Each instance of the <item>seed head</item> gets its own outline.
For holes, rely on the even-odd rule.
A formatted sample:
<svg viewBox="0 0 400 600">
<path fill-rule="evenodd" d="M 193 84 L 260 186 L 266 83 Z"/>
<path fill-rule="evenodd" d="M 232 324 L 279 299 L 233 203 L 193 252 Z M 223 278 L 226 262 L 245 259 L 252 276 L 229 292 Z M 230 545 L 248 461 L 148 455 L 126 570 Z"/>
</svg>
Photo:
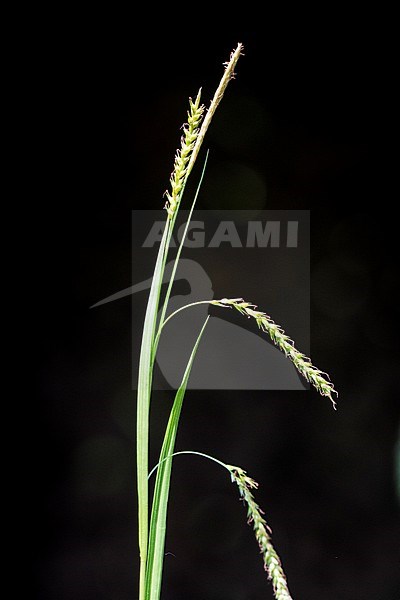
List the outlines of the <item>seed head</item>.
<svg viewBox="0 0 400 600">
<path fill-rule="evenodd" d="M 232 481 L 237 484 L 242 499 L 247 506 L 248 523 L 253 524 L 253 528 L 264 562 L 264 568 L 268 574 L 268 577 L 272 582 L 275 598 L 277 600 L 292 600 L 289 590 L 285 574 L 280 559 L 271 542 L 271 531 L 262 515 L 263 513 L 258 504 L 257 504 L 251 491 L 258 488 L 258 483 L 246 475 L 246 471 L 236 466 L 226 465 L 230 471 Z"/>
<path fill-rule="evenodd" d="M 169 218 L 172 218 L 178 207 L 188 171 L 188 164 L 198 136 L 199 128 L 203 113 L 204 107 L 200 105 L 201 91 L 200 89 L 194 102 L 189 98 L 188 122 L 183 126 L 183 134 L 181 138 L 181 147 L 176 152 L 173 171 L 170 178 L 171 189 L 165 193 L 167 200 L 165 207 Z"/>
<path fill-rule="evenodd" d="M 259 329 L 268 334 L 273 342 L 292 362 L 301 375 L 316 388 L 321 395 L 328 397 L 331 401 L 335 410 L 336 408 L 336 403 L 332 395 L 338 395 L 328 375 L 312 365 L 311 360 L 306 356 L 295 348 L 294 343 L 285 333 L 283 329 L 278 325 L 265 313 L 257 310 L 257 306 L 240 298 L 229 299 L 223 298 L 224 299 L 212 301 L 211 304 L 226 307 L 232 307 L 239 311 L 242 315 L 255 319 Z"/>
</svg>

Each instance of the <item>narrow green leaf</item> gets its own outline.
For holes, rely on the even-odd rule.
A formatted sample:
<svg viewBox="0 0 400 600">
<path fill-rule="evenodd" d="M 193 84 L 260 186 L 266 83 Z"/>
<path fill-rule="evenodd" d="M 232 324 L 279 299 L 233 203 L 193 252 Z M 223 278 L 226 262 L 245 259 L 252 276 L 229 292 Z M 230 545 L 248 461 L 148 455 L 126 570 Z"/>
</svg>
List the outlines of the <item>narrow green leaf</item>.
<svg viewBox="0 0 400 600">
<path fill-rule="evenodd" d="M 207 317 L 195 344 L 190 357 L 180 386 L 177 391 L 166 430 L 161 451 L 153 499 L 150 527 L 149 543 L 147 563 L 146 592 L 146 600 L 159 600 L 160 596 L 165 542 L 167 513 L 172 463 L 171 454 L 173 454 L 179 420 L 188 380 L 199 343 L 209 318 Z"/>
<path fill-rule="evenodd" d="M 139 367 L 137 398 L 137 475 L 138 509 L 139 546 L 140 554 L 140 600 L 144 600 L 145 592 L 146 563 L 148 540 L 148 464 L 149 428 L 149 411 L 151 391 L 152 376 L 151 361 L 158 309 L 163 276 L 163 266 L 165 262 L 165 255 L 168 248 L 167 243 L 169 235 L 169 223 L 167 220 L 159 249 L 147 305 L 142 338 Z"/>
</svg>

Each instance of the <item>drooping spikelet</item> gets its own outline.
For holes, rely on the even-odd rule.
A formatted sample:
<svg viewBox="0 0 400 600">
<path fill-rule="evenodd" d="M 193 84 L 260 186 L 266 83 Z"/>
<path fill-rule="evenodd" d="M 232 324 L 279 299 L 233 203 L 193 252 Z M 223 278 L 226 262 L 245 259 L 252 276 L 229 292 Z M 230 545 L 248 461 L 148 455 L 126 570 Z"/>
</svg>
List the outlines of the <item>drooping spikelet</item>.
<svg viewBox="0 0 400 600">
<path fill-rule="evenodd" d="M 195 146 L 199 131 L 199 126 L 202 118 L 204 107 L 200 105 L 201 89 L 199 91 L 195 101 L 189 100 L 188 122 L 183 127 L 183 134 L 181 138 L 181 147 L 176 152 L 173 171 L 170 178 L 171 190 L 166 192 L 167 201 L 165 206 L 169 218 L 172 218 L 176 211 L 180 201 L 180 198 L 188 171 L 189 160 Z"/>
<path fill-rule="evenodd" d="M 296 368 L 302 376 L 316 388 L 321 395 L 329 398 L 336 410 L 336 403 L 332 394 L 338 395 L 328 375 L 312 365 L 311 360 L 295 348 L 294 343 L 281 327 L 274 322 L 266 313 L 256 310 L 256 306 L 239 298 L 232 299 L 222 298 L 224 299 L 212 301 L 211 304 L 226 307 L 233 307 L 241 313 L 249 318 L 254 318 L 258 326 L 263 332 L 268 333 L 271 339 L 278 348 L 283 351 L 286 356 L 291 359 Z"/>
<path fill-rule="evenodd" d="M 253 496 L 251 489 L 255 489 L 259 486 L 254 480 L 247 476 L 246 471 L 238 467 L 227 465 L 230 471 L 232 481 L 238 485 L 240 494 L 247 507 L 248 523 L 253 525 L 253 529 L 264 561 L 264 567 L 272 583 L 276 600 L 292 600 L 281 561 L 271 542 L 270 529 L 262 515 L 262 511 Z"/>
</svg>

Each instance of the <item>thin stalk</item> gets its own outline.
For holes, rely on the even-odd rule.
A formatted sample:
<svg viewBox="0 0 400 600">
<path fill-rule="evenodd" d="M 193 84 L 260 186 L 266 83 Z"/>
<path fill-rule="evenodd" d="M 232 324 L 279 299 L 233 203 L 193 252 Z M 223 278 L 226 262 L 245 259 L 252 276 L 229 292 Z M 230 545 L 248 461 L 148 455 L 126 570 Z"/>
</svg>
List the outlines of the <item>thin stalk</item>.
<svg viewBox="0 0 400 600">
<path fill-rule="evenodd" d="M 170 319 L 171 319 L 177 314 L 182 311 L 186 309 L 197 305 L 208 304 L 212 304 L 212 301 L 206 300 L 204 301 L 198 301 L 191 303 L 188 304 L 181 307 L 172 313 L 162 322 L 160 322 L 159 328 L 155 339 L 154 346 L 156 349 L 158 344 L 161 333 L 164 327 Z"/>
<path fill-rule="evenodd" d="M 200 456 L 208 459 L 216 463 L 230 471 L 230 469 L 228 465 L 217 459 L 216 458 L 205 453 L 200 452 L 196 451 L 178 451 L 169 456 L 164 458 L 163 461 L 176 456 L 186 454 L 192 454 Z M 150 479 L 153 473 L 157 470 L 161 463 L 162 462 L 158 462 L 153 468 L 150 472 L 148 478 Z"/>
</svg>

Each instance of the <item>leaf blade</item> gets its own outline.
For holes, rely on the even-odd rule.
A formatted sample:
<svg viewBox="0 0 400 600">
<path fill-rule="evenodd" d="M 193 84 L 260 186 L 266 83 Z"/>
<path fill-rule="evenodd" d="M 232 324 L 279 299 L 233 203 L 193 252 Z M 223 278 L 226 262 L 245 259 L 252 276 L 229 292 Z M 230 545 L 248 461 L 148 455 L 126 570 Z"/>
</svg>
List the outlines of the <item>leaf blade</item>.
<svg viewBox="0 0 400 600">
<path fill-rule="evenodd" d="M 146 600 L 159 600 L 161 588 L 162 573 L 166 530 L 167 510 L 168 504 L 172 463 L 171 453 L 173 454 L 180 415 L 188 381 L 195 356 L 202 336 L 209 318 L 207 317 L 199 334 L 187 364 L 181 384 L 176 393 L 165 434 L 161 451 L 153 499 L 148 548 L 146 587 Z"/>
<path fill-rule="evenodd" d="M 137 399 L 137 412 L 136 427 L 137 439 L 136 443 L 137 457 L 138 528 L 138 534 L 140 557 L 140 598 L 144 600 L 145 594 L 146 566 L 148 542 L 148 479 L 149 412 L 152 378 L 151 362 L 157 316 L 165 262 L 165 255 L 168 249 L 169 225 L 167 220 L 164 230 L 158 253 L 147 305 L 143 330 L 139 363 Z"/>
</svg>

